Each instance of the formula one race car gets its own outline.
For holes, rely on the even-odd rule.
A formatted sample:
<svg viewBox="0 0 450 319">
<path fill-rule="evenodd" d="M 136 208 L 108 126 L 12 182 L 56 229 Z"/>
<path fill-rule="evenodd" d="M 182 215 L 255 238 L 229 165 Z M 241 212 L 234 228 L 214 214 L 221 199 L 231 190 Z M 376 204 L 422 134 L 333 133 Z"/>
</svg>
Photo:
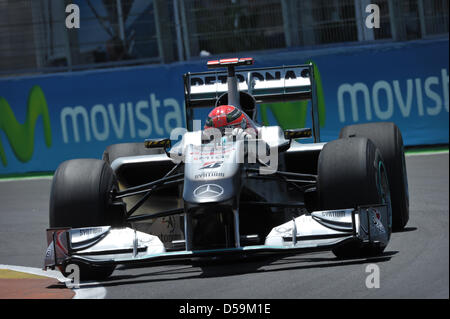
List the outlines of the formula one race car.
<svg viewBox="0 0 450 319">
<path fill-rule="evenodd" d="M 409 202 L 402 136 L 396 124 L 384 122 L 347 126 L 341 130 L 339 139 L 326 143 L 320 143 L 318 110 L 314 76 L 315 70 L 312 64 L 266 68 L 235 69 L 239 66 L 254 64 L 251 58 L 208 61 L 208 68 L 227 68 L 208 72 L 184 74 L 184 81 L 187 130 L 182 129 L 181 139 L 172 146 L 174 138 L 112 145 L 106 149 L 102 159 L 77 159 L 63 162 L 55 173 L 51 190 L 49 228 L 47 232 L 48 247 L 45 258 L 45 268 L 58 268 L 65 274 L 68 265 L 77 264 L 82 279 L 106 279 L 118 264 L 132 264 L 168 260 L 222 258 L 228 256 L 239 257 L 262 253 L 286 253 L 331 250 L 339 259 L 381 254 L 388 244 L 392 230 L 401 230 L 408 221 Z M 262 126 L 255 123 L 258 103 L 311 100 L 312 128 L 282 130 L 279 126 Z M 204 129 L 192 130 L 195 108 L 214 108 L 206 120 Z M 304 138 L 312 139 L 314 143 L 300 143 Z"/>
</svg>

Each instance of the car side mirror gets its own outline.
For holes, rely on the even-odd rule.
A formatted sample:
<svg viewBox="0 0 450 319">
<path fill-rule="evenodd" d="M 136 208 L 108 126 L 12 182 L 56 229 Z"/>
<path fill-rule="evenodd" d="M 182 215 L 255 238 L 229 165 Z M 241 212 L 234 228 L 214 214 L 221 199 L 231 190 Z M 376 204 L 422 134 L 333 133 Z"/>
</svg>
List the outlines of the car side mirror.
<svg viewBox="0 0 450 319">
<path fill-rule="evenodd" d="M 312 132 L 311 128 L 301 128 L 297 129 L 290 129 L 284 130 L 284 137 L 289 140 L 303 138 L 308 138 L 312 137 Z"/>
<path fill-rule="evenodd" d="M 156 139 L 158 140 L 146 139 L 144 142 L 145 149 L 146 148 L 151 148 L 149 149 L 158 148 L 163 148 L 166 153 L 171 147 L 171 141 L 169 138 L 165 138 L 163 139 Z"/>
</svg>

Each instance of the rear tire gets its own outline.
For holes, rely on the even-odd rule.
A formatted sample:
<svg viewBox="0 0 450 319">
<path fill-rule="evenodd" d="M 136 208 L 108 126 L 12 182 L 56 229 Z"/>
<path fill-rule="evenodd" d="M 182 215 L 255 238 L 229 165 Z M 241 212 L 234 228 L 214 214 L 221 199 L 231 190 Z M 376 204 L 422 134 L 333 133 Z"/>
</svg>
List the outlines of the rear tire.
<svg viewBox="0 0 450 319">
<path fill-rule="evenodd" d="M 377 123 L 371 123 L 347 126 L 343 128 L 340 133 L 340 138 L 357 137 L 365 137 L 371 140 L 377 147 L 380 151 L 387 171 L 392 199 L 393 231 L 401 231 L 406 225 L 409 219 L 409 197 L 406 167 L 402 135 L 398 127 L 393 122 L 379 122 Z"/>
<path fill-rule="evenodd" d="M 51 191 L 50 202 L 49 224 L 51 228 L 64 227 L 79 228 L 97 226 L 105 226 L 115 224 L 123 218 L 122 211 L 117 209 L 111 209 L 110 191 L 117 188 L 117 183 L 114 173 L 109 165 L 105 162 L 101 160 L 91 159 L 76 159 L 63 162 L 56 171 L 53 179 Z M 82 280 L 103 279 L 109 277 L 114 270 L 115 266 L 109 266 L 95 267 L 84 264 L 77 264 L 80 268 L 80 275 Z M 67 274 L 62 270 L 63 274 Z"/>
<path fill-rule="evenodd" d="M 389 213 L 391 209 L 388 181 L 381 154 L 373 142 L 365 138 L 347 138 L 332 141 L 326 144 L 319 155 L 318 168 L 318 181 L 317 186 L 319 206 L 322 210 L 353 208 L 363 205 L 373 205 L 387 203 Z M 364 246 L 358 241 L 349 241 L 333 249 L 333 253 L 340 258 L 356 257 L 381 254 L 385 246 Z M 391 230 L 389 226 L 389 236 Z"/>
</svg>

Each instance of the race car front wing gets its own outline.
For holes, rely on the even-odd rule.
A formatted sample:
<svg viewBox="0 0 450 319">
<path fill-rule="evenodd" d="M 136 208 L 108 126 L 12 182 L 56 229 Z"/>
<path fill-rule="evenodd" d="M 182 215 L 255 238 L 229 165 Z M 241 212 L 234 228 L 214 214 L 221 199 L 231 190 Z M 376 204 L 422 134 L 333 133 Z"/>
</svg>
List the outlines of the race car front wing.
<svg viewBox="0 0 450 319">
<path fill-rule="evenodd" d="M 316 211 L 309 214 L 302 215 L 272 229 L 266 238 L 264 245 L 256 245 L 240 246 L 240 240 L 234 248 L 202 250 L 192 250 L 166 251 L 163 243 L 158 237 L 129 228 L 114 228 L 110 226 L 81 228 L 53 228 L 47 230 L 47 238 L 48 246 L 45 257 L 44 269 L 60 266 L 64 267 L 73 263 L 82 263 L 95 266 L 125 264 L 148 263 L 154 261 L 166 261 L 184 259 L 190 259 L 196 257 L 211 257 L 236 254 L 243 255 L 272 252 L 302 252 L 328 250 L 349 241 L 358 241 L 362 244 L 373 244 L 386 246 L 389 240 L 391 223 L 387 205 L 374 205 L 348 209 Z"/>
</svg>

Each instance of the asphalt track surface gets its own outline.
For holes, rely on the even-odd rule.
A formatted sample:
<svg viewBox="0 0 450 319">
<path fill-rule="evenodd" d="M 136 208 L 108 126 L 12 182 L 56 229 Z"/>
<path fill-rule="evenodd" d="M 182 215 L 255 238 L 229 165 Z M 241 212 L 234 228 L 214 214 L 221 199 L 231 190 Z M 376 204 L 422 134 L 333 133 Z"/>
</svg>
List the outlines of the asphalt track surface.
<svg viewBox="0 0 450 319">
<path fill-rule="evenodd" d="M 195 266 L 189 264 L 161 265 L 149 268 L 132 268 L 118 267 L 109 281 L 85 285 L 95 287 L 102 286 L 106 288 L 106 298 L 282 298 L 449 298 L 449 154 L 408 156 L 406 160 L 410 194 L 410 220 L 404 232 L 394 233 L 383 256 L 370 259 L 337 260 L 331 252 L 253 259 L 242 262 L 233 262 Z M 0 264 L 6 264 L 42 268 L 46 245 L 45 230 L 48 226 L 48 207 L 51 179 L 29 179 L 10 181 L 0 181 Z M 366 288 L 366 266 L 376 264 L 380 271 L 380 288 Z"/>
</svg>

